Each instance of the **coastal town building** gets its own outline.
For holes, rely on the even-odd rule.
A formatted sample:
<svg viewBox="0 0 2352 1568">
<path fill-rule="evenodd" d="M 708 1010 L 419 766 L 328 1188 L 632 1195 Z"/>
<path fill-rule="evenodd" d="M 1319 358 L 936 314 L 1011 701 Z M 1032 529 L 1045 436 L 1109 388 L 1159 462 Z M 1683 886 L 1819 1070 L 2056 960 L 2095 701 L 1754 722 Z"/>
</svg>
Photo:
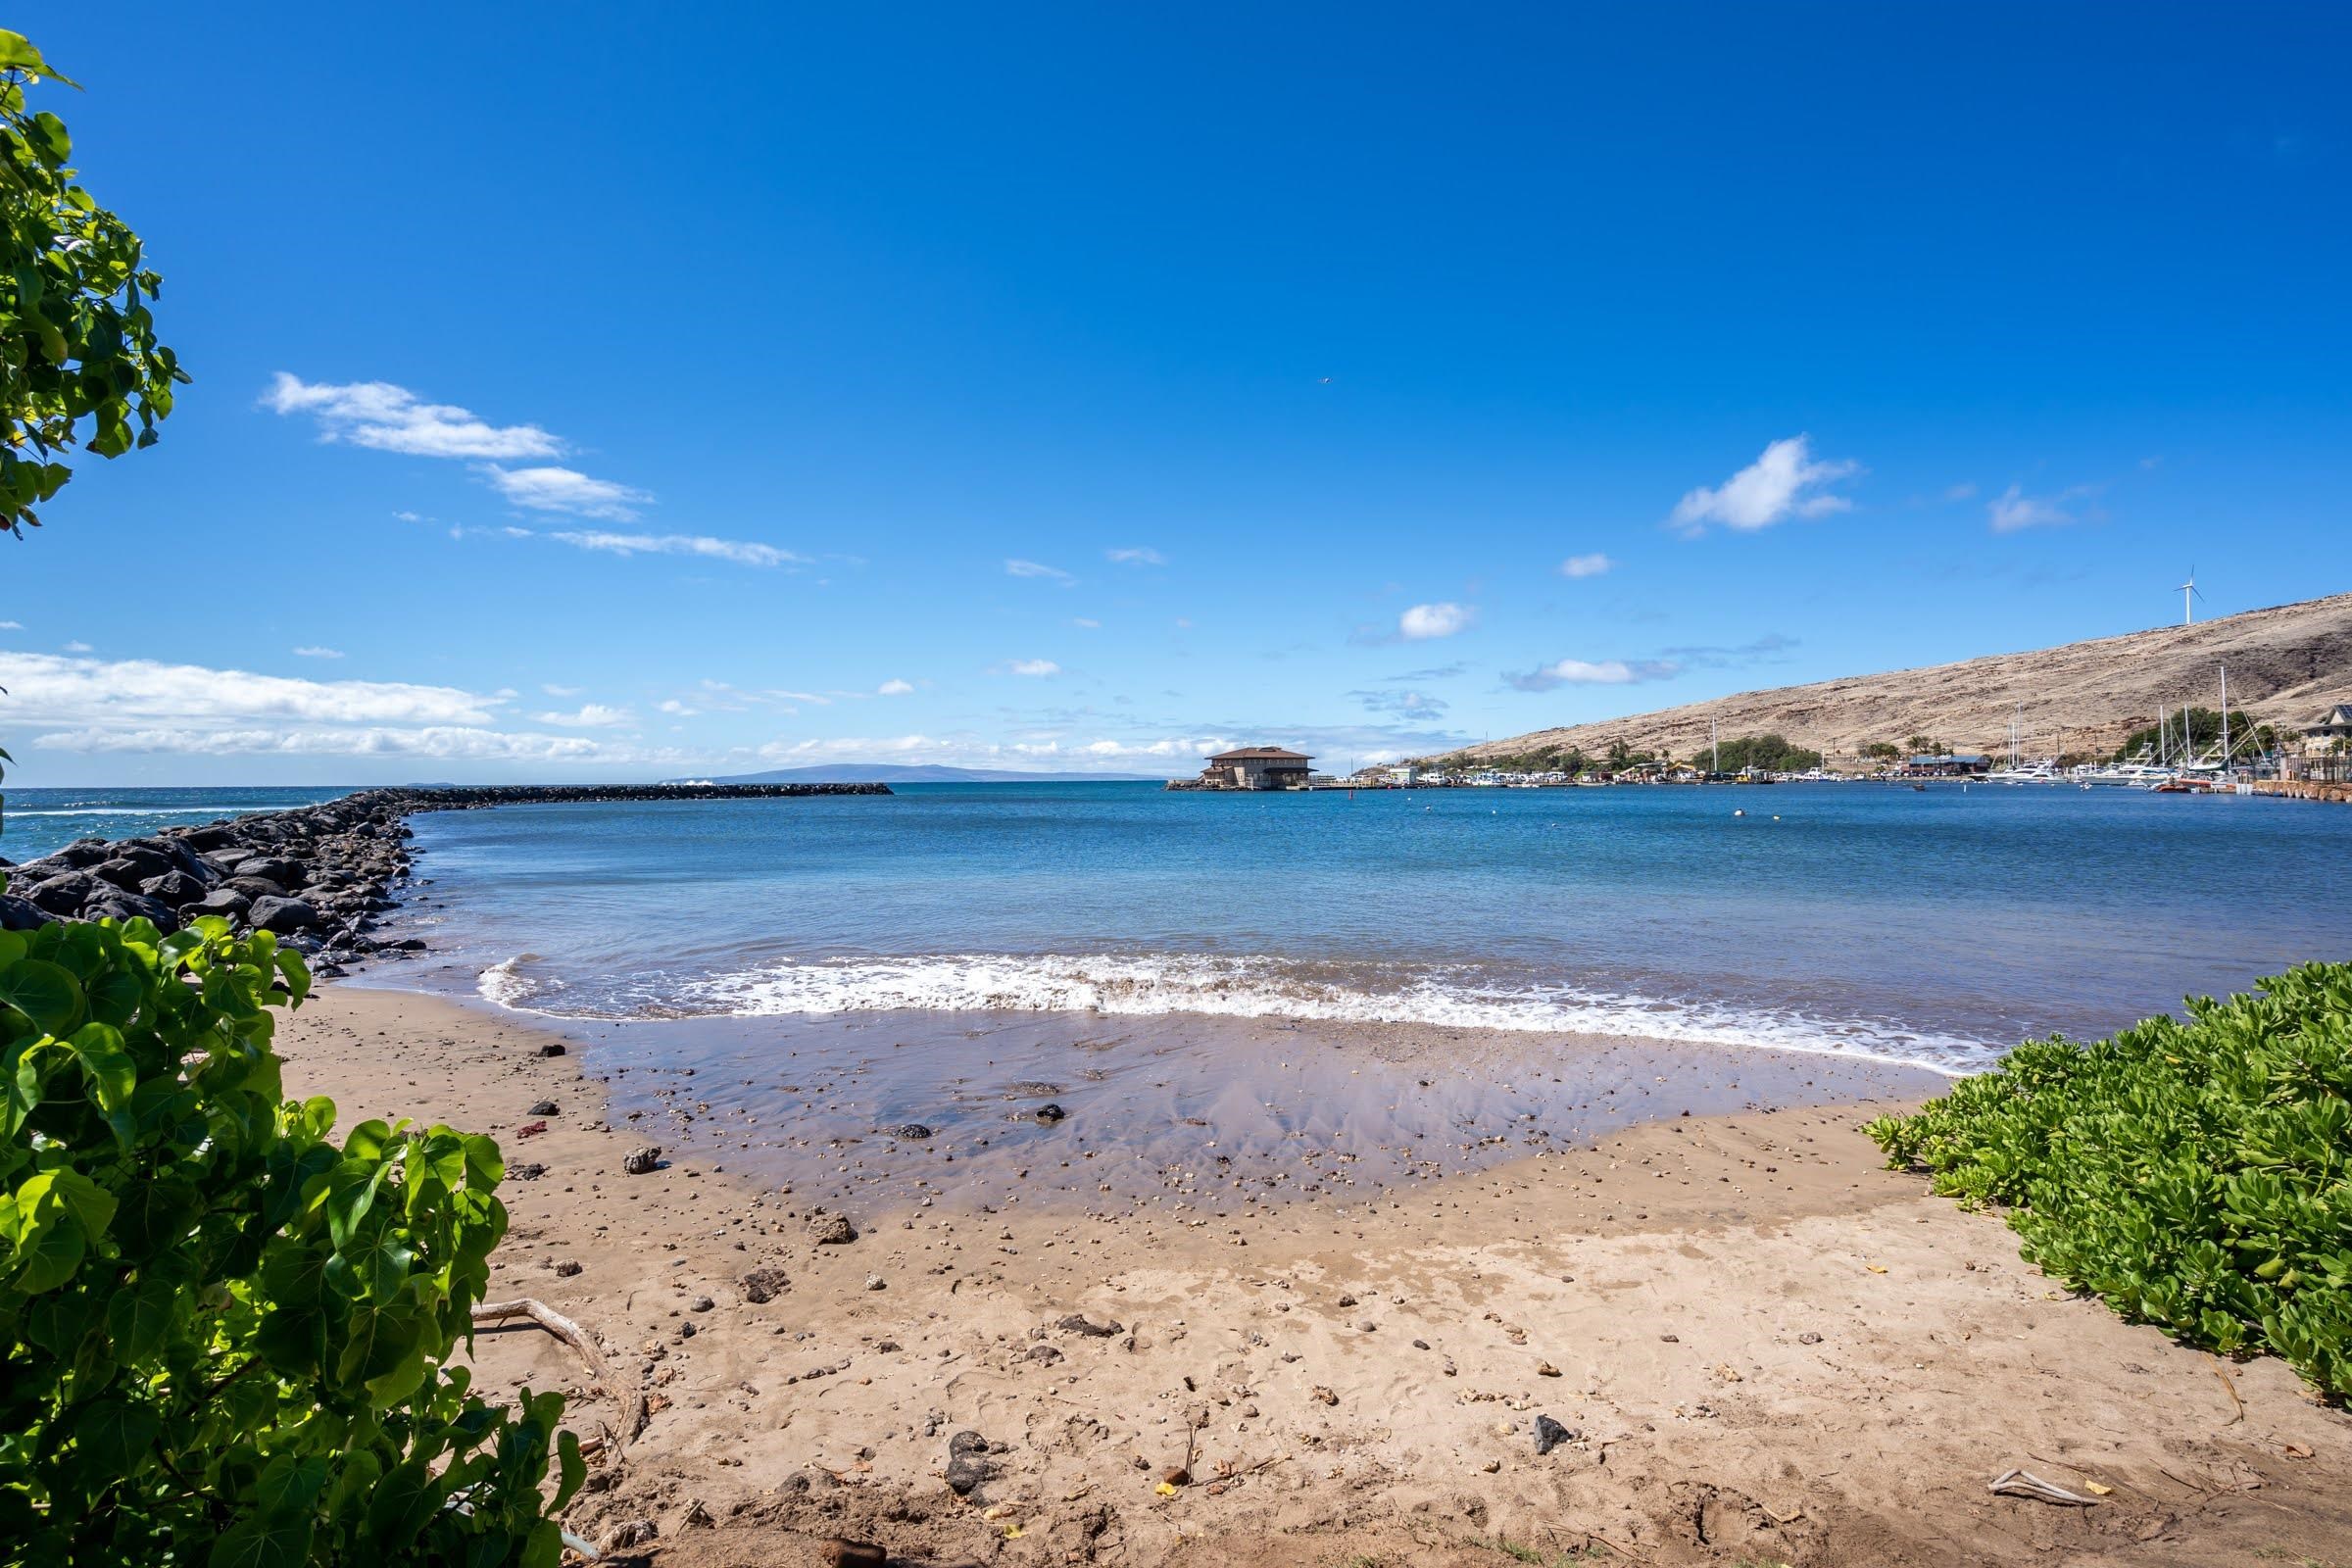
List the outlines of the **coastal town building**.
<svg viewBox="0 0 2352 1568">
<path fill-rule="evenodd" d="M 2289 776 L 2319 780 L 2338 780 L 2352 773 L 2352 703 L 2335 705 L 2314 721 L 2302 727 L 2301 764 L 2284 770 Z"/>
<path fill-rule="evenodd" d="M 1936 755 L 1915 755 L 1907 758 L 1900 771 L 1905 777 L 1964 777 L 1982 775 L 1990 769 L 1990 758 L 1980 754 L 1939 754 Z"/>
<path fill-rule="evenodd" d="M 1277 747 L 1259 746 L 1236 749 L 1208 758 L 1198 787 L 1244 790 L 1271 790 L 1306 788 L 1311 778 L 1311 757 Z"/>
</svg>

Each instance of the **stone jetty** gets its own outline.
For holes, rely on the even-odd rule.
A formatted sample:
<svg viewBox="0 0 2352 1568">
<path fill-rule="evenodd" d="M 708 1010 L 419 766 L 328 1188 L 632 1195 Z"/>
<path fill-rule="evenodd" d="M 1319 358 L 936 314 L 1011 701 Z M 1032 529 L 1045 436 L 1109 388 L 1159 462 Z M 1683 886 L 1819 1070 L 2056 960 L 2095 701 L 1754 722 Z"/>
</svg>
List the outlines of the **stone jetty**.
<svg viewBox="0 0 2352 1568">
<path fill-rule="evenodd" d="M 421 812 L 486 808 L 510 805 L 730 801 L 892 793 L 885 784 L 817 784 L 758 785 L 507 786 L 368 789 L 318 805 L 178 827 L 121 841 L 82 840 L 7 871 L 8 888 L 0 898 L 0 929 L 29 929 L 49 920 L 146 917 L 167 933 L 202 915 L 220 915 L 239 930 L 270 930 L 287 944 L 330 966 L 368 956 L 388 947 L 371 935 L 411 865 L 409 816 Z M 413 937 L 390 947 L 409 951 L 423 945 Z"/>
</svg>

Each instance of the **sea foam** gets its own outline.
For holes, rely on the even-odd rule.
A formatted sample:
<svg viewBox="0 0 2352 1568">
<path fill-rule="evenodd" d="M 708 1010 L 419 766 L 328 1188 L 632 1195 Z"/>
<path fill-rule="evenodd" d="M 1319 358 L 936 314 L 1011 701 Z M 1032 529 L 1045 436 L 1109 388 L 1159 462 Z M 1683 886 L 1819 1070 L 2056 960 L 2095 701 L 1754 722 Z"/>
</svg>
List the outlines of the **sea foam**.
<svg viewBox="0 0 2352 1568">
<path fill-rule="evenodd" d="M 1327 966 L 1309 966 L 1272 958 L 1192 955 L 958 955 L 773 961 L 662 986 L 662 1004 L 648 1007 L 642 984 L 613 1007 L 586 1007 L 592 1015 L 829 1015 L 882 1010 L 1086 1012 L 1127 1016 L 1185 1014 L 1404 1025 L 1531 1033 L 1570 1033 L 1834 1054 L 1928 1068 L 1953 1076 L 1981 1070 L 1998 1057 L 2000 1048 L 1988 1042 L 1922 1033 L 1884 1022 L 1827 1019 L 1697 1000 L 1660 999 L 1563 985 L 1499 986 L 1469 970 L 1441 966 L 1348 979 L 1330 978 Z M 481 996 L 514 1010 L 554 1011 L 546 989 L 525 972 L 534 956 L 522 955 L 481 971 Z"/>
</svg>

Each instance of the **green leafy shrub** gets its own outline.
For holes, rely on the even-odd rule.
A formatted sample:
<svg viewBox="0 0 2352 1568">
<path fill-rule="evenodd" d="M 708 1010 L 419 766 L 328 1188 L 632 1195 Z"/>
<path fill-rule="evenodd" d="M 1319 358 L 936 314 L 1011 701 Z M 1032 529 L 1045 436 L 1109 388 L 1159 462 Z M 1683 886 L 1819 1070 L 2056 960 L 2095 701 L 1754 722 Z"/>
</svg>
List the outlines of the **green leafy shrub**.
<svg viewBox="0 0 2352 1568">
<path fill-rule="evenodd" d="M 212 917 L 166 939 L 148 922 L 51 925 L 0 937 L 0 1336 L 10 1349 L 0 1392 L 0 1560 L 43 1565 L 206 1563 L 216 1568 L 291 1568 L 298 1564 L 555 1564 L 562 1544 L 541 1486 L 559 1455 L 558 1508 L 585 1476 L 576 1440 L 558 1431 L 562 1396 L 523 1392 L 514 1409 L 487 1405 L 470 1394 L 465 1369 L 445 1367 L 487 1282 L 487 1256 L 506 1229 L 500 1150 L 486 1137 L 364 1122 L 331 1144 L 332 1102 L 284 1103 L 271 1038 L 279 1008 L 299 1005 L 311 984 L 299 958 L 264 932 L 239 940 Z"/>
<path fill-rule="evenodd" d="M 2188 1021 L 2159 1016 L 2088 1046 L 2057 1038 L 2019 1046 L 1996 1070 L 1962 1083 L 1913 1115 L 1879 1119 L 1866 1129 L 1896 1164 L 1931 1172 L 1936 1190 L 1974 1204 L 2003 1205 L 2029 1258 L 2068 1284 L 2102 1295 L 2126 1319 L 2161 1325 L 2185 1343 L 2228 1353 L 2276 1352 L 2331 1399 L 2352 1394 L 2352 964 L 2312 963 L 2261 982 L 2257 994 L 2188 1001 Z"/>
</svg>

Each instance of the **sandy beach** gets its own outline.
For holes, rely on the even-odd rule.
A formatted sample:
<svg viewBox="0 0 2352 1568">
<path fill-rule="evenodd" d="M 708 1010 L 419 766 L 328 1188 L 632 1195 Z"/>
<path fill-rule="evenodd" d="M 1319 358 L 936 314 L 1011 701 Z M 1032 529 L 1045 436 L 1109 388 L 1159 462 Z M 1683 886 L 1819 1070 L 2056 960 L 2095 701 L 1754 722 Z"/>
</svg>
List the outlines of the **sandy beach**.
<svg viewBox="0 0 2352 1568">
<path fill-rule="evenodd" d="M 289 1094 L 334 1097 L 344 1119 L 404 1115 L 493 1132 L 507 1151 L 512 1233 L 495 1257 L 491 1298 L 534 1296 L 597 1334 L 626 1389 L 574 1398 L 582 1435 L 612 1432 L 629 1391 L 646 1394 L 651 1417 L 616 1461 L 608 1454 L 567 1522 L 619 1559 L 688 1567 L 826 1562 L 830 1538 L 875 1543 L 906 1563 L 1479 1564 L 1512 1561 L 1829 1565 L 1982 1563 L 2329 1564 L 2352 1560 L 2352 1475 L 2345 1414 L 2317 1404 L 2278 1361 L 2221 1362 L 2067 1294 L 2023 1261 L 1998 1218 L 1962 1212 L 1881 1161 L 1858 1125 L 1886 1106 L 1854 1102 L 1646 1119 L 1379 1187 L 1250 1202 L 1200 1191 L 1180 1203 L 1010 1163 L 998 1190 L 942 1185 L 930 1140 L 866 1139 L 852 1150 L 765 1122 L 772 1144 L 838 1166 L 829 1184 L 732 1150 L 677 1099 L 627 1086 L 625 1048 L 559 1039 L 488 1009 L 414 993 L 329 986 L 280 1031 Z M 533 1327 L 483 1332 L 476 1354 L 484 1386 L 581 1387 L 579 1360 Z M 1990 1482 L 2017 1467 L 2093 1500 L 2082 1508 L 1990 1494 Z M 650 1174 L 623 1174 L 628 1151 L 675 1145 Z M 1388 1039 L 1364 1054 L 1410 1067 L 1408 1044 Z M 1539 1455 L 1539 1421 L 1565 1432 Z M 891 1179 L 848 1182 L 853 1162 Z M 817 1240 L 846 1219 L 854 1241 Z"/>
</svg>

